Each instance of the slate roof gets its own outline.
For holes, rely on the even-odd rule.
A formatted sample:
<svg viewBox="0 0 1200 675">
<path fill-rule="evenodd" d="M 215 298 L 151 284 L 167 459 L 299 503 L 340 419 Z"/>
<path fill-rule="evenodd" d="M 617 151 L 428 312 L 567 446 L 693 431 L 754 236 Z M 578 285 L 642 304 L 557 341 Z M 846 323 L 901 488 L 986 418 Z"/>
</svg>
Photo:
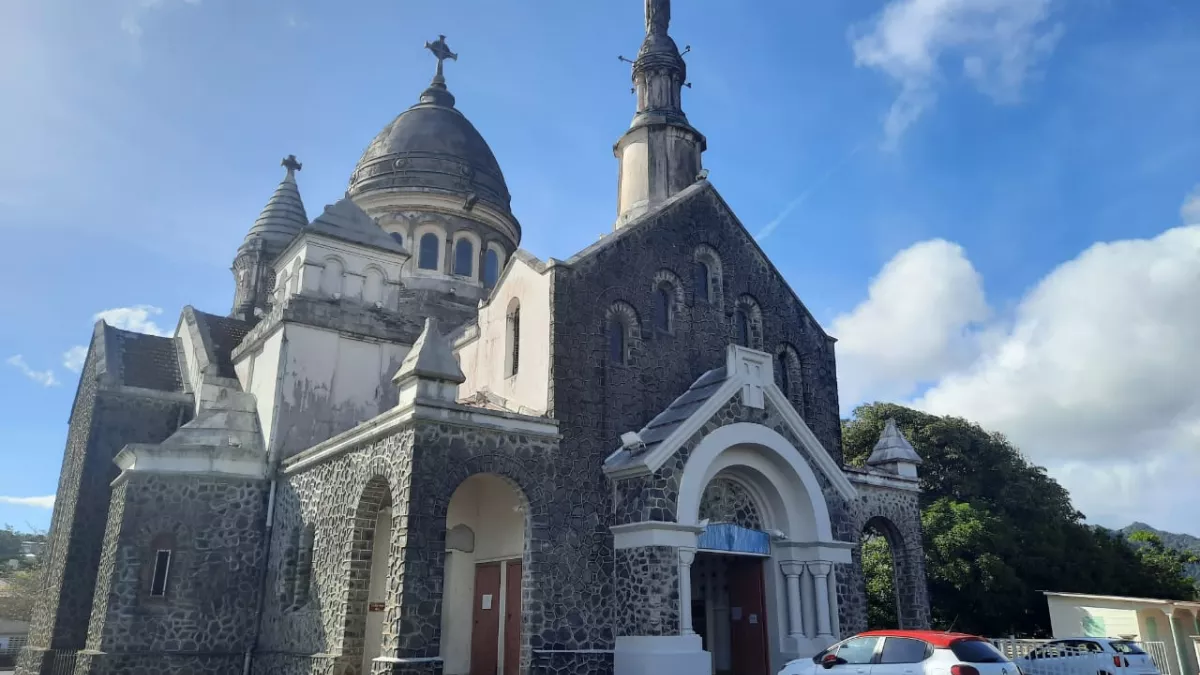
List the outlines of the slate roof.
<svg viewBox="0 0 1200 675">
<path fill-rule="evenodd" d="M 922 460 L 913 447 L 898 429 L 894 419 L 888 419 L 879 439 L 867 461 L 868 466 L 873 466 L 897 461 L 908 462 L 915 464 L 923 464 Z"/>
<path fill-rule="evenodd" d="M 424 329 L 403 361 L 393 380 L 398 383 L 410 377 L 415 377 L 450 382 L 460 384 L 465 381 L 465 377 L 451 348 L 450 344 L 437 328 L 437 320 L 431 316 L 425 319 Z"/>
<path fill-rule="evenodd" d="M 381 228 L 371 217 L 349 198 L 343 198 L 334 204 L 326 206 L 322 214 L 304 228 L 304 232 L 312 232 L 356 244 L 366 245 L 396 253 L 404 253 L 404 247 Z"/>
<path fill-rule="evenodd" d="M 130 332 L 108 327 L 109 333 L 105 341 L 105 347 L 110 349 L 115 347 L 119 352 L 121 368 L 121 382 L 128 386 L 165 391 L 183 391 L 183 382 L 177 345 L 173 338 Z"/>
<path fill-rule="evenodd" d="M 211 343 L 213 352 L 212 356 L 218 368 L 218 376 L 230 378 L 236 378 L 236 374 L 232 360 L 232 353 L 252 327 L 250 323 L 233 318 L 209 314 L 203 312 L 195 311 L 196 318 L 202 330 L 207 330 Z"/>
<path fill-rule="evenodd" d="M 638 432 L 645 446 L 636 450 L 624 450 L 609 461 L 606 468 L 611 469 L 630 462 L 636 457 L 642 456 L 667 439 L 686 420 L 708 401 L 727 380 L 727 371 L 724 366 L 705 372 L 679 397 Z"/>
<path fill-rule="evenodd" d="M 258 238 L 264 241 L 269 252 L 276 254 L 282 251 L 309 221 L 300 195 L 293 171 L 289 170 L 270 198 L 246 236 L 243 246 Z"/>
</svg>

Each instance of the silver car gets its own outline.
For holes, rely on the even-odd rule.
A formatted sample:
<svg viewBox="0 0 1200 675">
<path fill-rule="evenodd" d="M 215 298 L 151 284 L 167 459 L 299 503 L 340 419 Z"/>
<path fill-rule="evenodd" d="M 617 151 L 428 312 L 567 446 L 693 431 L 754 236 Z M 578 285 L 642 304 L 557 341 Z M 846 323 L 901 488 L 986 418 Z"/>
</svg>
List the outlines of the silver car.
<svg viewBox="0 0 1200 675">
<path fill-rule="evenodd" d="M 1013 660 L 1025 675 L 1162 675 L 1150 656 L 1135 642 L 1129 640 L 1105 638 L 1070 638 L 1053 640 L 1033 650 L 1023 657 Z"/>
</svg>

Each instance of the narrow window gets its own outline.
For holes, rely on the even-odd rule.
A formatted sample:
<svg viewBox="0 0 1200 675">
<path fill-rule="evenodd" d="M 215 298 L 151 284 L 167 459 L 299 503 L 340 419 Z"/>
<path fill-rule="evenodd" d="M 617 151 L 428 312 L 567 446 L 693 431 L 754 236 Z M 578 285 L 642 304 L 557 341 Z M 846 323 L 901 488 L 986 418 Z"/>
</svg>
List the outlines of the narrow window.
<svg viewBox="0 0 1200 675">
<path fill-rule="evenodd" d="M 473 264 L 474 252 L 472 242 L 466 238 L 457 240 L 455 247 L 454 275 L 469 277 L 473 276 Z"/>
<path fill-rule="evenodd" d="M 789 358 L 787 352 L 781 352 L 778 356 L 777 371 L 778 369 L 778 379 L 777 383 L 780 389 L 790 401 L 791 396 L 790 387 Z"/>
<path fill-rule="evenodd" d="M 402 247 L 404 247 L 404 237 L 403 233 L 399 232 L 392 232 L 390 236 Z"/>
<path fill-rule="evenodd" d="M 608 330 L 609 352 L 609 357 L 612 363 L 625 364 L 625 328 L 623 323 L 617 318 L 612 318 L 609 323 Z"/>
<path fill-rule="evenodd" d="M 494 287 L 498 280 L 499 270 L 499 257 L 495 250 L 489 249 L 485 252 L 483 268 L 483 279 L 485 286 L 489 288 Z"/>
<path fill-rule="evenodd" d="M 710 274 L 708 265 L 701 261 L 696 261 L 693 268 L 694 280 L 694 292 L 696 298 L 706 302 L 710 300 L 709 287 L 709 280 Z"/>
<path fill-rule="evenodd" d="M 655 327 L 661 331 L 669 331 L 672 306 L 672 299 L 668 288 L 664 287 L 660 287 L 656 290 L 655 297 L 655 310 L 654 317 Z"/>
<path fill-rule="evenodd" d="M 520 339 L 520 324 L 519 307 L 515 307 L 508 316 L 511 342 L 510 357 L 511 359 L 509 376 L 514 376 L 518 373 L 519 367 Z"/>
<path fill-rule="evenodd" d="M 165 596 L 171 556 L 171 550 L 158 550 L 156 553 L 154 569 L 151 585 L 150 594 L 153 597 L 161 597 Z"/>
<path fill-rule="evenodd" d="M 418 268 L 428 270 L 438 270 L 438 256 L 439 250 L 438 235 L 434 233 L 426 233 L 420 238 Z"/>
<path fill-rule="evenodd" d="M 738 309 L 735 316 L 736 326 L 736 340 L 739 345 L 745 347 L 750 347 L 750 324 L 748 316 L 744 310 Z"/>
</svg>

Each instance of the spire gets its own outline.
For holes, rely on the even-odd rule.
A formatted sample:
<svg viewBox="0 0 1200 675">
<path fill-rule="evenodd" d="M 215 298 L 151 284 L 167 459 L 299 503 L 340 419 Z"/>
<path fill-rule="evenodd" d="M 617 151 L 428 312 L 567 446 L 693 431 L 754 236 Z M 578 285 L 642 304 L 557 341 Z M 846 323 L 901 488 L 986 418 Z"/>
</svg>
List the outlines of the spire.
<svg viewBox="0 0 1200 675">
<path fill-rule="evenodd" d="M 289 155 L 280 162 L 286 173 L 247 234 L 236 255 L 232 269 L 235 276 L 235 298 L 231 316 L 252 322 L 258 314 L 266 311 L 274 278 L 271 263 L 307 224 L 308 220 L 295 178 L 295 172 L 300 170 L 302 165 L 294 155 Z"/>
<path fill-rule="evenodd" d="M 398 406 L 405 407 L 419 399 L 452 402 L 456 401 L 458 385 L 466 380 L 449 342 L 438 330 L 436 318 L 428 317 L 420 335 L 412 346 L 393 378 L 399 390 Z"/>
<path fill-rule="evenodd" d="M 899 430 L 894 419 L 889 418 L 881 435 L 866 463 L 873 467 L 881 467 L 903 476 L 916 477 L 915 467 L 923 463 L 923 461 L 910 443 Z"/>
<path fill-rule="evenodd" d="M 670 0 L 645 0 L 645 37 L 632 66 L 632 77 L 637 98 L 637 107 L 631 126 L 614 147 L 614 154 L 620 160 L 617 228 L 621 227 L 697 181 L 701 171 L 701 154 L 706 148 L 705 137 L 690 125 L 682 108 L 681 91 L 686 85 L 686 64 L 676 44 L 668 33 L 671 14 Z"/>
<path fill-rule="evenodd" d="M 421 103 L 427 103 L 449 107 L 453 107 L 455 103 L 455 98 L 447 89 L 444 76 L 443 65 L 444 61 L 448 59 L 457 61 L 457 54 L 452 52 L 445 41 L 445 35 L 440 35 L 437 41 L 425 43 L 424 47 L 434 55 L 437 61 L 435 74 L 430 84 L 422 94 L 420 98 Z"/>
</svg>

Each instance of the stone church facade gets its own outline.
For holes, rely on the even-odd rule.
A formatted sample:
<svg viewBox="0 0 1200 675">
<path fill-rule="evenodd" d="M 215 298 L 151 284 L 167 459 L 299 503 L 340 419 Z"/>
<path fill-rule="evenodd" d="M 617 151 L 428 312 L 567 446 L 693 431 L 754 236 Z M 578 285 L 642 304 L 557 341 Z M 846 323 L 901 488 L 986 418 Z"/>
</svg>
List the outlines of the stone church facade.
<svg viewBox="0 0 1200 675">
<path fill-rule="evenodd" d="M 541 260 L 519 248 L 521 233 L 498 162 L 447 89 L 442 62 L 455 57 L 443 38 L 426 45 L 438 59 L 430 87 L 371 142 L 352 174 L 347 196 L 310 221 L 299 194 L 296 158 L 234 256 L 235 297 L 228 317 L 184 307 L 172 338 L 143 335 L 97 324 L 74 403 L 48 548 L 45 586 L 17 672 L 365 675 L 768 673 L 866 627 L 866 595 L 859 554 L 864 528 L 883 531 L 894 553 L 899 624 L 913 629 L 929 624 L 918 505 L 917 454 L 890 423 L 865 468 L 843 467 L 833 338 L 823 331 L 707 179 L 700 163 L 707 141 L 684 116 L 680 96 L 687 69 L 668 31 L 669 0 L 646 0 L 646 36 L 632 69 L 639 109 L 614 150 L 620 165 L 615 231 L 567 260 Z"/>
</svg>

